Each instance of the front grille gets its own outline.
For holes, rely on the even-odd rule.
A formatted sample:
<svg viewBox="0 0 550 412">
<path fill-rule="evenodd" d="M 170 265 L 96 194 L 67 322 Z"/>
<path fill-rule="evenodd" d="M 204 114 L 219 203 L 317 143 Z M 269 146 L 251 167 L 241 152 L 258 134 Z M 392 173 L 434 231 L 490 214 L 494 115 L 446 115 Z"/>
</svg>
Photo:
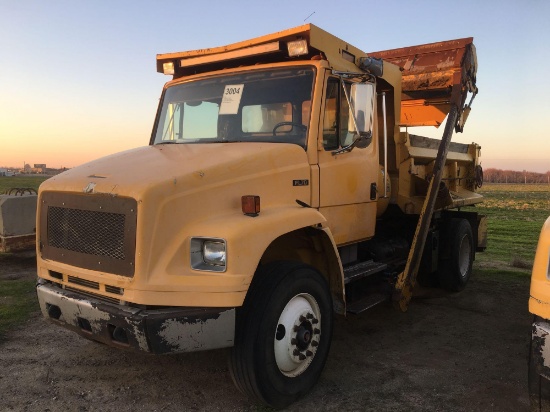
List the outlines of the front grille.
<svg viewBox="0 0 550 412">
<path fill-rule="evenodd" d="M 63 280 L 63 275 L 62 273 L 50 270 L 49 272 L 50 276 L 54 278 L 59 280 Z"/>
<path fill-rule="evenodd" d="M 121 300 L 113 298 L 101 295 L 91 292 L 85 291 L 78 289 L 66 286 L 64 290 L 68 291 L 91 298 L 119 305 Z"/>
<path fill-rule="evenodd" d="M 123 295 L 124 291 L 122 288 L 108 285 L 105 285 L 105 291 L 114 294 Z"/>
<path fill-rule="evenodd" d="M 86 269 L 126 276 L 133 276 L 134 268 L 137 216 L 137 203 L 135 199 L 113 196 L 106 194 L 86 194 L 55 192 L 43 192 L 39 200 L 40 204 L 40 249 L 43 258 L 65 263 Z"/>
<path fill-rule="evenodd" d="M 125 218 L 124 214 L 66 208 L 62 207 L 49 207 L 47 216 L 48 244 L 54 247 L 91 255 L 111 257 L 115 259 L 124 260 L 124 236 Z"/>
<path fill-rule="evenodd" d="M 99 290 L 99 283 L 96 282 L 83 279 L 68 275 L 68 282 L 71 283 L 76 284 L 90 288 Z"/>
</svg>

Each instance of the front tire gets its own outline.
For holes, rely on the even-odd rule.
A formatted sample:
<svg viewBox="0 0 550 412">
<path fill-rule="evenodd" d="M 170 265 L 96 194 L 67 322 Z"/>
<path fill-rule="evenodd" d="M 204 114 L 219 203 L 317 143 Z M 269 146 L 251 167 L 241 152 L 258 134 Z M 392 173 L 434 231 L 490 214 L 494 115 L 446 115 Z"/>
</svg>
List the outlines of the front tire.
<svg viewBox="0 0 550 412">
<path fill-rule="evenodd" d="M 297 262 L 274 262 L 262 267 L 257 271 L 244 303 L 237 313 L 235 344 L 230 353 L 229 364 L 232 379 L 241 392 L 253 399 L 274 408 L 283 408 L 306 394 L 316 383 L 323 369 L 330 347 L 332 332 L 332 303 L 329 289 L 325 278 L 312 267 Z"/>
</svg>

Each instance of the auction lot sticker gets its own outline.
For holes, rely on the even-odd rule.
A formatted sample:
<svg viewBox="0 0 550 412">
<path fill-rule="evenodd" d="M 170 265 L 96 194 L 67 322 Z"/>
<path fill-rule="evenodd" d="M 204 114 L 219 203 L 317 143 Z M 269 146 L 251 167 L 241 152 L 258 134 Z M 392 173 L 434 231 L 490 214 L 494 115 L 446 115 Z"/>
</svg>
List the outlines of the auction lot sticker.
<svg viewBox="0 0 550 412">
<path fill-rule="evenodd" d="M 237 85 L 226 85 L 224 91 L 220 108 L 219 113 L 221 115 L 233 114 L 237 114 L 239 107 L 244 87 L 244 84 L 239 84 Z"/>
</svg>

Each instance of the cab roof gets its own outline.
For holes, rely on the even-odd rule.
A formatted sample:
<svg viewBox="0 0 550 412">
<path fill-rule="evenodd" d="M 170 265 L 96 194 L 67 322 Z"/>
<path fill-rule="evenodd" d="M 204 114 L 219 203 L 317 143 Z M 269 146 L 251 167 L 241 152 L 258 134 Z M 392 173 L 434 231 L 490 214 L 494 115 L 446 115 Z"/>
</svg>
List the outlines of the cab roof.
<svg viewBox="0 0 550 412">
<path fill-rule="evenodd" d="M 367 57 L 367 53 L 312 24 L 308 24 L 220 47 L 162 54 L 157 54 L 157 72 L 164 73 L 164 63 L 173 63 L 174 71 L 174 78 L 228 68 L 254 64 L 317 59 L 326 59 L 333 69 L 343 71 L 359 71 L 357 64 L 360 57 Z M 292 57 L 288 55 L 288 43 L 304 39 L 307 43 L 307 53 Z"/>
</svg>

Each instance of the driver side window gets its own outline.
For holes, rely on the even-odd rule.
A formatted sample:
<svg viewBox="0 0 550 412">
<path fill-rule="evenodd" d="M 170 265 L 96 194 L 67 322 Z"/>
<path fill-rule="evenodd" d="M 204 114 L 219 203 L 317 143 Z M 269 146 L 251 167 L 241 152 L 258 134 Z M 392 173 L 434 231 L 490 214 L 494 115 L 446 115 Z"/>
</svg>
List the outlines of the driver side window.
<svg viewBox="0 0 550 412">
<path fill-rule="evenodd" d="M 326 92 L 326 100 L 323 123 L 323 146 L 326 151 L 338 149 L 339 147 L 349 145 L 352 141 L 354 135 L 348 132 L 349 106 L 338 78 L 334 77 L 328 80 Z M 350 87 L 350 83 L 344 83 L 349 94 Z"/>
<path fill-rule="evenodd" d="M 246 133 L 267 133 L 271 134 L 276 124 L 283 122 L 292 122 L 292 105 L 288 102 L 276 103 L 244 106 L 242 110 L 242 130 Z M 292 127 L 288 125 L 279 127 L 279 132 L 287 132 L 291 131 Z"/>
</svg>

